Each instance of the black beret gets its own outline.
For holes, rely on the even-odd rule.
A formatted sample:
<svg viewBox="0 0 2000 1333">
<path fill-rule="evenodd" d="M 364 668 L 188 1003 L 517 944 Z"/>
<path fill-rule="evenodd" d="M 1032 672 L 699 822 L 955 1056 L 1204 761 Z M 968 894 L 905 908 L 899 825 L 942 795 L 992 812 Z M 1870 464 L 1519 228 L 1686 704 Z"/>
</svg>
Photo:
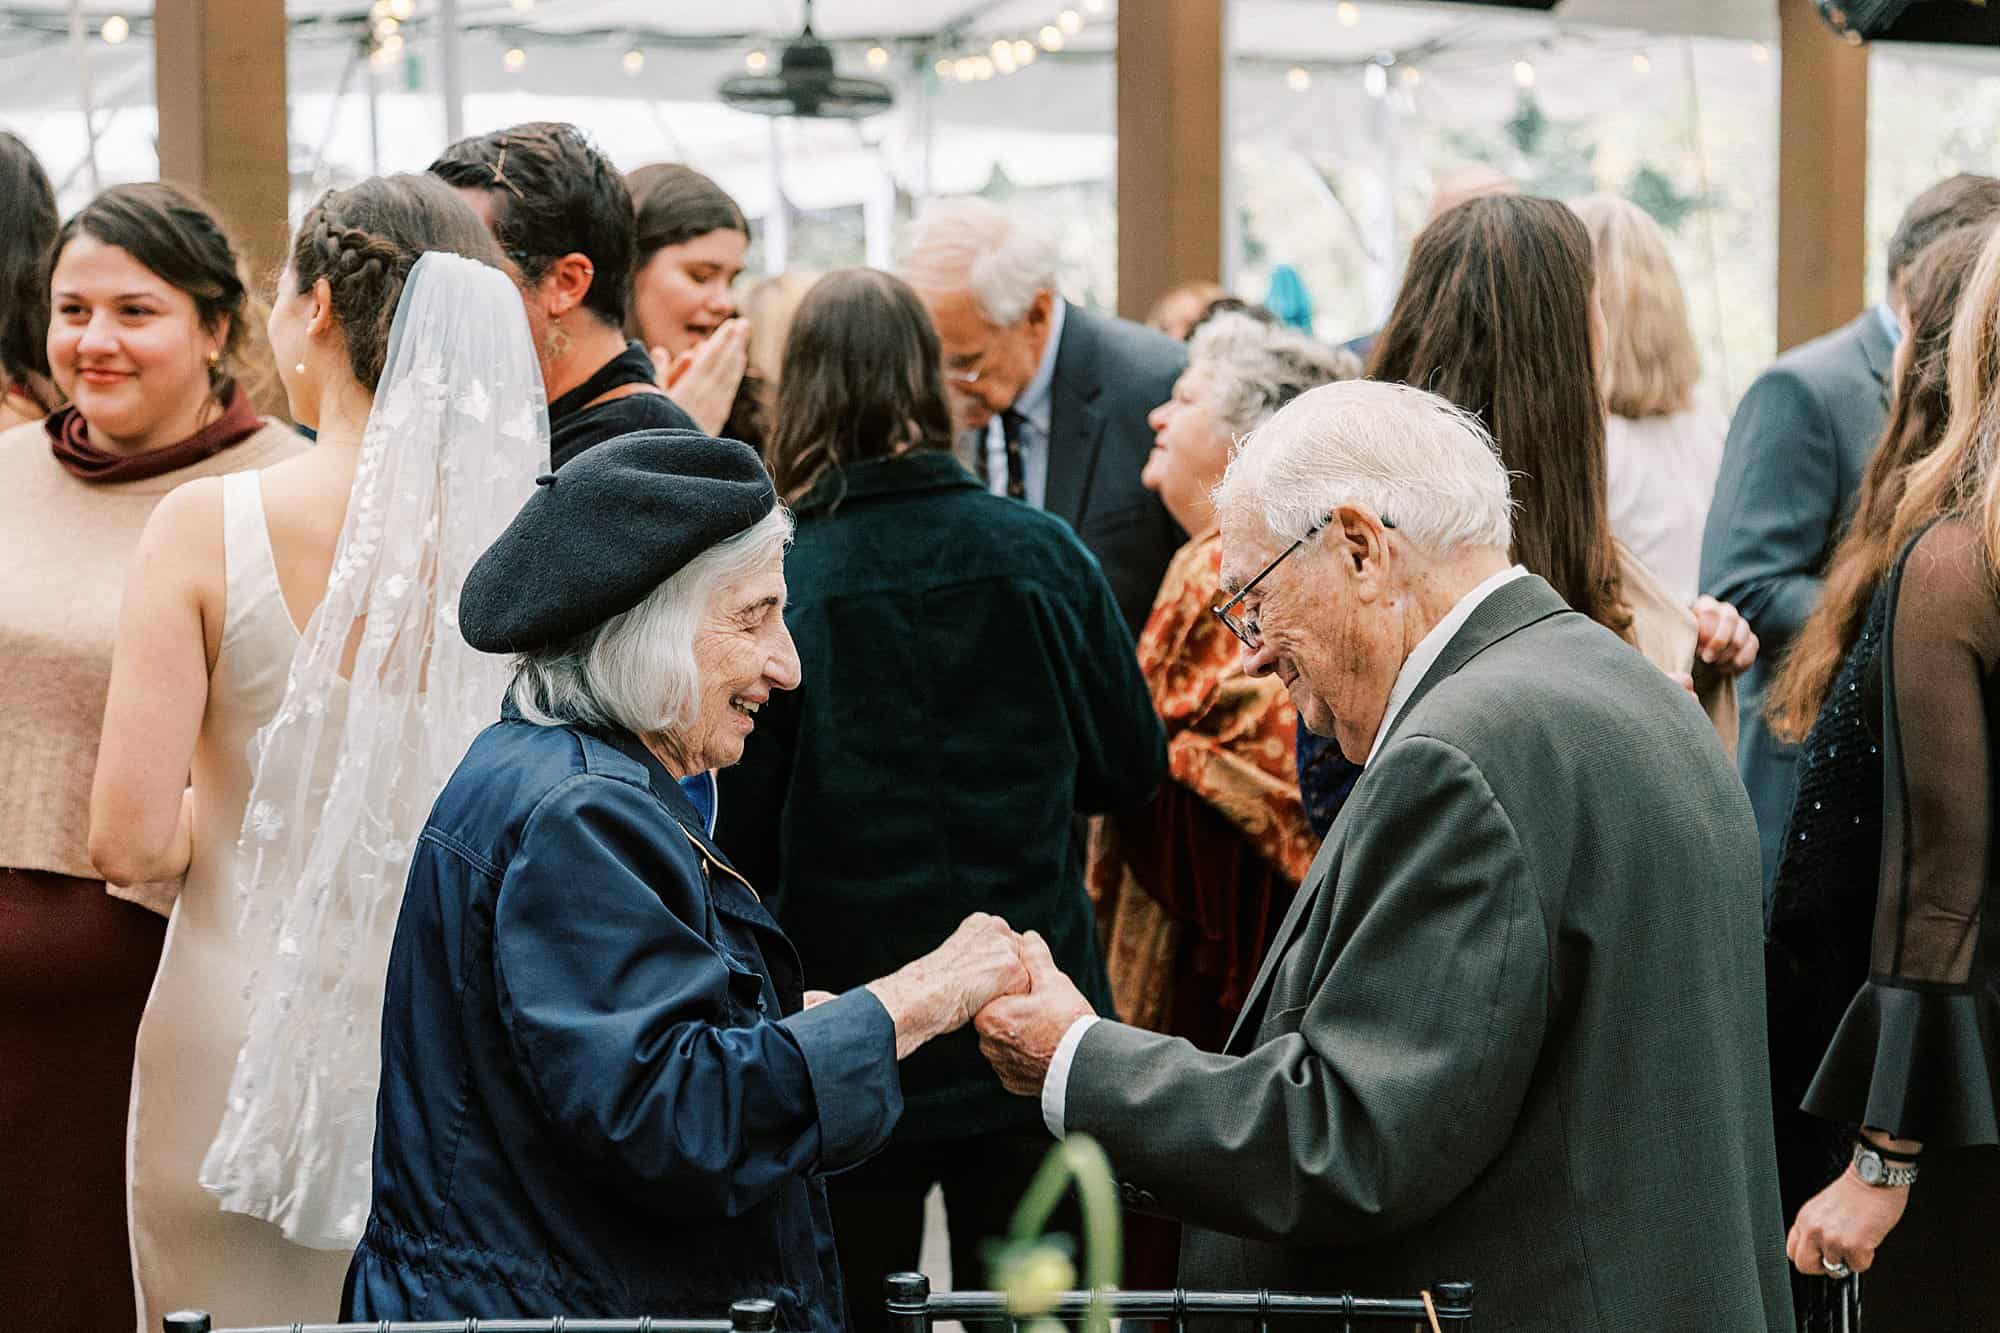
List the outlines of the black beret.
<svg viewBox="0 0 2000 1333">
<path fill-rule="evenodd" d="M 557 647 L 635 606 L 703 551 L 750 528 L 772 512 L 776 502 L 773 484 L 755 451 L 744 444 L 687 430 L 655 429 L 624 434 L 586 450 L 553 474 L 538 478 L 538 488 L 495 542 L 475 563 L 461 592 L 459 626 L 469 645 L 488 653 L 523 653 Z"/>
</svg>

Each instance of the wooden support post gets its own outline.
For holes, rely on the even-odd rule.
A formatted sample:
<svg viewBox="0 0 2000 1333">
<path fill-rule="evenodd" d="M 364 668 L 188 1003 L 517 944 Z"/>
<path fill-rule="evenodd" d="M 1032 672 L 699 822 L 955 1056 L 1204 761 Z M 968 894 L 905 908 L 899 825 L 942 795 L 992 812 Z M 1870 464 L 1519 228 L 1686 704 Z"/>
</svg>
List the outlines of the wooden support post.
<svg viewBox="0 0 2000 1333">
<path fill-rule="evenodd" d="M 1226 75 L 1225 0 L 1148 0 L 1119 5 L 1117 20 L 1117 194 L 1118 308 L 1127 318 L 1142 318 L 1153 302 L 1173 284 L 1196 278 L 1220 279 L 1223 269 L 1225 174 L 1224 88 Z"/>
<path fill-rule="evenodd" d="M 283 0 L 154 0 L 155 81 L 159 120 L 158 147 L 161 178 L 198 191 L 214 208 L 242 246 L 254 274 L 267 274 L 282 265 L 287 237 L 289 183 L 285 13 Z"/>
<path fill-rule="evenodd" d="M 1868 48 L 1846 44 L 1823 23 L 1811 0 L 1779 0 L 1781 71 L 1779 158 L 1777 332 L 1780 352 L 1829 331 L 1852 319 L 1865 306 L 1868 106 Z"/>
</svg>

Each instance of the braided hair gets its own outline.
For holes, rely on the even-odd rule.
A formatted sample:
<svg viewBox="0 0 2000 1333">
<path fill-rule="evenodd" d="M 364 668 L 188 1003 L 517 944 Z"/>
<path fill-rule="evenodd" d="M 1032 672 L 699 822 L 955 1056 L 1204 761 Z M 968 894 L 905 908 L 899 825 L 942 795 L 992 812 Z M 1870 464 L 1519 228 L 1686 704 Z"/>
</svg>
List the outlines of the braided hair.
<svg viewBox="0 0 2000 1333">
<path fill-rule="evenodd" d="M 104 190 L 61 227 L 50 253 L 55 258 L 80 234 L 123 250 L 144 267 L 192 299 L 203 328 L 219 337 L 219 355 L 209 372 L 211 394 L 226 404 L 241 376 L 267 379 L 267 360 L 260 366 L 262 307 L 252 296 L 246 268 L 234 241 L 210 208 L 189 192 L 161 181 L 118 185 Z"/>
<path fill-rule="evenodd" d="M 304 215 L 291 253 L 291 269 L 298 293 L 309 292 L 320 279 L 328 281 L 332 315 L 342 334 L 353 374 L 372 393 L 384 372 L 392 327 L 402 291 L 419 256 L 430 251 L 445 251 L 500 267 L 503 258 L 491 235 L 469 204 L 435 176 L 402 174 L 369 179 L 347 189 L 328 192 Z"/>
</svg>

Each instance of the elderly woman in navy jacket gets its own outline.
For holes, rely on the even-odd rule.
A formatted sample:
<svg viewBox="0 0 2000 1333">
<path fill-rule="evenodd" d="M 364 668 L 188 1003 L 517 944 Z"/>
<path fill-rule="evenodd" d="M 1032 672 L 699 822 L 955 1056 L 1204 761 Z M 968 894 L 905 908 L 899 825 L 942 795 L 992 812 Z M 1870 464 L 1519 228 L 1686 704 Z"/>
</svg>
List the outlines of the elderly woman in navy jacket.
<svg viewBox="0 0 2000 1333">
<path fill-rule="evenodd" d="M 843 1325 L 843 1294 L 820 1176 L 861 1162 L 886 1141 L 903 1108 L 895 1061 L 965 1021 L 997 993 L 1028 987 L 1011 932 L 996 917 L 972 916 L 933 955 L 839 996 L 807 991 L 796 953 L 748 885 L 715 847 L 677 780 L 736 760 L 770 694 L 797 686 L 799 665 L 784 622 L 783 553 L 791 527 L 756 456 L 745 446 L 685 432 L 650 430 L 598 446 L 549 479 L 473 571 L 461 596 L 460 627 L 474 647 L 518 656 L 503 717 L 476 740 L 438 800 L 415 853 L 388 973 L 372 1216 L 349 1273 L 344 1319 L 723 1314 L 738 1297 L 773 1298 L 780 1328 L 832 1333 Z"/>
</svg>

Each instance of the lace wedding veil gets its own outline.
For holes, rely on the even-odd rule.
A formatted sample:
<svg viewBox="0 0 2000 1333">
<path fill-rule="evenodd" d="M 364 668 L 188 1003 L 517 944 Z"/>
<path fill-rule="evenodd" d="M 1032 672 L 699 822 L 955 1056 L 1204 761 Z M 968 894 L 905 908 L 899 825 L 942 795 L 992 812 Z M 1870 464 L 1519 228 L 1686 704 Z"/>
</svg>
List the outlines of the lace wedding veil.
<svg viewBox="0 0 2000 1333">
<path fill-rule="evenodd" d="M 383 980 L 412 850 L 433 801 L 478 732 L 497 717 L 509 663 L 466 646 L 457 628 L 457 597 L 470 567 L 517 511 L 550 461 L 543 389 L 518 291 L 500 271 L 457 255 L 435 251 L 419 257 L 401 295 L 325 597 L 300 640 L 280 707 L 252 745 L 253 776 L 237 851 L 242 957 L 256 964 L 242 988 L 250 1019 L 218 1133 L 201 1166 L 200 1181 L 228 1209 L 271 1221 L 295 1244 L 352 1249 L 369 1214 Z"/>
</svg>

